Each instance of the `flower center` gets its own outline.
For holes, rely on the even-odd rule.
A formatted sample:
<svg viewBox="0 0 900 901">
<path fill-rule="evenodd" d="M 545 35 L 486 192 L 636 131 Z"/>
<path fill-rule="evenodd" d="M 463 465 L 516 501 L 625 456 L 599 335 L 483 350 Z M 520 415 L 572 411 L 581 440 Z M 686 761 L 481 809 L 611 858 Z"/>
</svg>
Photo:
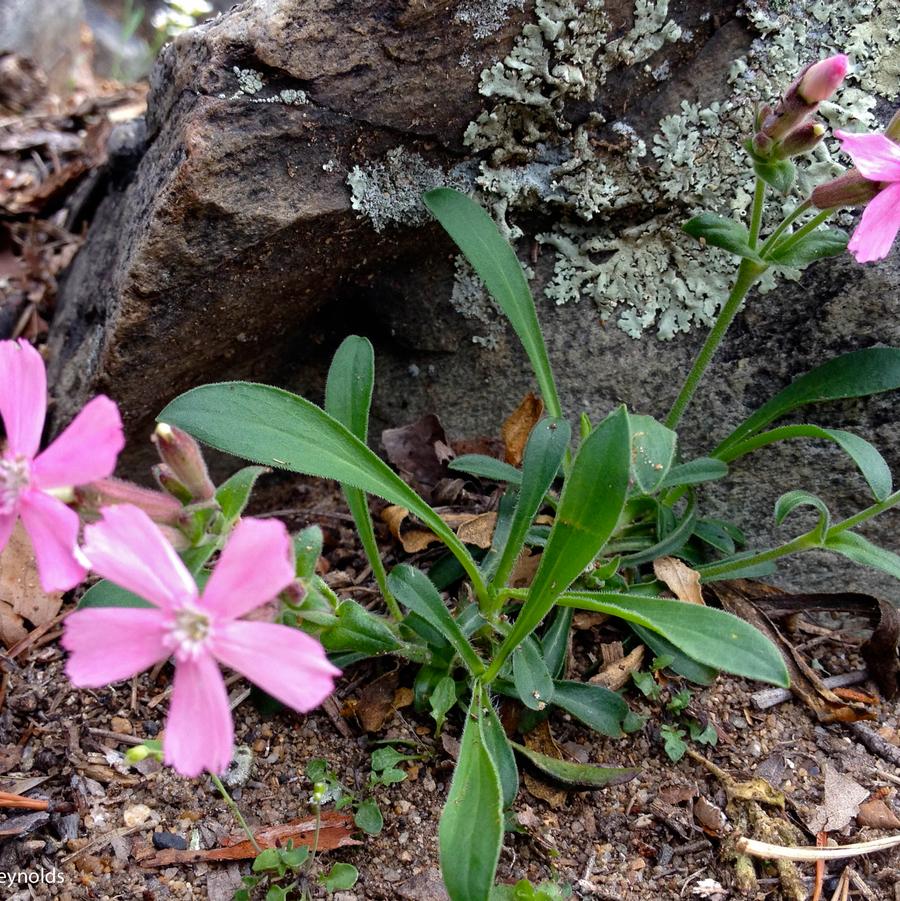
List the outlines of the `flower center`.
<svg viewBox="0 0 900 901">
<path fill-rule="evenodd" d="M 30 473 L 28 460 L 22 457 L 0 458 L 0 515 L 7 515 L 14 512 L 21 494 L 29 487 Z"/>
<path fill-rule="evenodd" d="M 166 644 L 173 652 L 177 660 L 182 661 L 196 659 L 203 651 L 212 631 L 211 621 L 208 615 L 190 606 L 186 605 L 175 612 L 174 616 L 169 624 L 168 633 L 165 640 Z"/>
</svg>

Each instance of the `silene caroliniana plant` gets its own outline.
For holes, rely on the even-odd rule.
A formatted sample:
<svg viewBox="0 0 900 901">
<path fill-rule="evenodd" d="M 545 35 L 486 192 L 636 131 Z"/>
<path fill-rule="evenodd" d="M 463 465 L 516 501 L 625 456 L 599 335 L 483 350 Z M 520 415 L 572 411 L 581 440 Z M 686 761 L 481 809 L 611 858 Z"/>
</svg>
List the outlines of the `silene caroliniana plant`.
<svg viewBox="0 0 900 901">
<path fill-rule="evenodd" d="M 719 670 L 783 686 L 789 679 L 779 651 L 751 625 L 723 611 L 666 599 L 650 565 L 661 555 L 680 556 L 707 580 L 770 574 L 781 557 L 818 547 L 900 577 L 900 557 L 865 540 L 854 528 L 900 502 L 888 468 L 875 447 L 849 432 L 808 424 L 774 425 L 781 417 L 812 403 L 900 389 L 900 348 L 869 348 L 825 362 L 784 389 L 700 458 L 682 459 L 676 430 L 725 334 L 752 285 L 769 269 L 798 269 L 848 248 L 848 235 L 823 223 L 840 207 L 866 205 L 848 249 L 862 262 L 886 256 L 900 225 L 900 117 L 881 134 L 837 134 L 855 169 L 817 188 L 765 236 L 762 231 L 767 193 L 787 194 L 794 183 L 794 162 L 825 136 L 816 108 L 838 88 L 848 68 L 841 55 L 805 68 L 773 109 L 761 109 L 746 144 L 756 182 L 749 224 L 702 213 L 684 225 L 690 234 L 739 258 L 734 286 L 665 421 L 619 407 L 596 425 L 581 415 L 576 442 L 562 410 L 533 300 L 519 261 L 488 215 L 473 201 L 452 189 L 429 191 L 424 202 L 460 248 L 508 318 L 531 362 L 547 414 L 529 436 L 521 468 L 475 454 L 453 460 L 453 469 L 508 486 L 499 503 L 492 547 L 485 553 L 468 548 L 429 505 L 366 446 L 374 373 L 372 345 L 352 336 L 339 347 L 329 372 L 324 408 L 277 388 L 242 381 L 203 386 L 180 396 L 162 411 L 155 439 L 162 461 L 155 472 L 162 491 L 150 491 L 109 478 L 122 443 L 118 412 L 105 398 L 93 401 L 50 448 L 38 454 L 46 388 L 40 357 L 24 344 L 0 343 L 0 410 L 8 436 L 0 467 L 0 546 L 19 517 L 32 537 L 45 587 L 72 588 L 90 567 L 101 576 L 65 624 L 69 674 L 76 685 L 97 686 L 127 677 L 173 655 L 175 684 L 163 747 L 157 753 L 185 776 L 209 771 L 216 783 L 230 756 L 232 733 L 218 662 L 239 671 L 290 707 L 306 711 L 325 698 L 339 669 L 371 656 L 395 654 L 418 667 L 414 688 L 417 704 L 440 724 L 457 705 L 465 712 L 460 753 L 439 830 L 441 866 L 452 901 L 510 897 L 508 888 L 493 885 L 507 820 L 518 790 L 518 757 L 556 779 L 591 790 L 635 775 L 636 770 L 573 764 L 543 756 L 506 734 L 494 706 L 499 695 L 523 704 L 522 730 L 559 708 L 604 735 L 618 737 L 642 725 L 618 692 L 564 679 L 569 634 L 576 609 L 622 619 L 676 674 L 709 683 Z M 747 552 L 735 526 L 700 516 L 696 485 L 726 477 L 730 462 L 775 442 L 790 439 L 830 440 L 851 457 L 873 492 L 870 506 L 836 523 L 822 499 L 802 491 L 787 492 L 775 505 L 778 523 L 802 505 L 818 512 L 816 527 L 777 547 Z M 314 573 L 321 540 L 313 529 L 291 538 L 278 523 L 241 517 L 263 465 L 340 481 L 386 607 L 382 615 L 336 597 Z M 368 493 L 407 508 L 436 534 L 450 554 L 428 573 L 404 563 L 388 573 L 379 555 L 367 502 Z M 254 463 L 217 488 L 211 483 L 198 447 L 191 437 Z M 514 567 L 525 547 L 540 549 L 540 563 L 528 589 L 509 587 Z M 268 862 L 280 873 L 303 864 L 291 857 Z M 90 523 L 78 547 L 79 515 Z M 276 598 L 267 615 L 253 611 Z"/>
</svg>

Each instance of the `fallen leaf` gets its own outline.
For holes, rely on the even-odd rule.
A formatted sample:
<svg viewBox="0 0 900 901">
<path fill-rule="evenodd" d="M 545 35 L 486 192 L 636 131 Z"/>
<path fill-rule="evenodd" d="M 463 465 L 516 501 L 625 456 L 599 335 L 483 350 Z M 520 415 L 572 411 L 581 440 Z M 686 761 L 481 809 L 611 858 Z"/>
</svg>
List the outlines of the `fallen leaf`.
<svg viewBox="0 0 900 901">
<path fill-rule="evenodd" d="M 315 817 L 293 820 L 287 823 L 262 829 L 255 833 L 256 843 L 263 849 L 283 846 L 291 840 L 294 846 L 316 847 L 318 853 L 363 843 L 351 837 L 355 829 L 350 816 L 332 811 L 321 812 L 320 821 Z M 223 839 L 220 847 L 207 850 L 182 850 L 167 849 L 154 854 L 151 846 L 144 845 L 135 850 L 135 857 L 142 866 L 148 868 L 205 861 L 254 859 L 258 853 L 243 833 L 236 833 Z"/>
<path fill-rule="evenodd" d="M 445 432 L 439 418 L 433 414 L 426 414 L 414 422 L 403 426 L 384 430 L 381 437 L 389 461 L 409 480 L 419 488 L 427 501 L 431 502 L 430 491 L 441 479 L 448 476 L 446 463 L 452 456 Z"/>
<path fill-rule="evenodd" d="M 55 618 L 62 606 L 62 593 L 47 593 L 41 588 L 31 543 L 20 523 L 15 526 L 6 547 L 0 553 L 0 639 L 7 648 L 24 639 L 29 632 L 28 623 L 33 627 L 41 626 Z"/>
<path fill-rule="evenodd" d="M 540 420 L 544 409 L 543 401 L 536 395 L 530 392 L 522 401 L 515 411 L 505 421 L 501 429 L 501 434 L 504 444 L 506 462 L 517 467 L 521 465 L 527 441 L 534 427 Z"/>
<path fill-rule="evenodd" d="M 840 831 L 857 815 L 861 805 L 869 796 L 869 792 L 850 777 L 836 771 L 832 766 L 824 765 L 824 790 L 822 803 L 815 811 L 808 824 L 811 832 L 816 833 L 823 831 Z"/>
<path fill-rule="evenodd" d="M 390 532 L 400 543 L 406 553 L 413 554 L 421 552 L 432 544 L 439 543 L 440 539 L 430 530 L 419 528 L 403 530 L 403 523 L 410 515 L 409 510 L 401 506 L 392 505 L 385 508 L 381 513 L 381 518 L 388 526 Z"/>
<path fill-rule="evenodd" d="M 657 578 L 664 582 L 667 586 L 679 600 L 703 606 L 704 602 L 700 585 L 700 574 L 682 561 L 674 557 L 661 557 L 653 561 L 653 569 Z"/>
<path fill-rule="evenodd" d="M 473 517 L 460 525 L 457 530 L 457 535 L 462 542 L 484 549 L 491 548 L 494 530 L 496 526 L 497 512 L 487 512 Z"/>
<path fill-rule="evenodd" d="M 564 761 L 563 753 L 553 738 L 548 721 L 544 720 L 540 724 L 525 735 L 523 740 L 526 747 L 537 752 Z M 566 803 L 567 792 L 547 783 L 525 770 L 522 775 L 527 789 L 531 794 L 554 808 L 562 807 Z"/>
<path fill-rule="evenodd" d="M 675 805 L 693 800 L 698 794 L 698 790 L 696 785 L 682 784 L 670 784 L 661 786 L 658 796 L 668 804 Z"/>
<path fill-rule="evenodd" d="M 576 611 L 573 618 L 573 627 L 577 630 L 587 630 L 595 626 L 603 624 L 609 618 L 608 614 L 583 611 Z"/>
<path fill-rule="evenodd" d="M 378 732 L 393 714 L 394 710 L 394 699 L 399 677 L 398 672 L 394 670 L 366 684 L 362 690 L 355 712 L 362 728 L 367 732 Z"/>
<path fill-rule="evenodd" d="M 626 656 L 607 665 L 598 673 L 589 679 L 589 683 L 601 685 L 613 691 L 617 691 L 627 684 L 632 673 L 640 669 L 645 655 L 645 649 L 643 645 L 638 645 Z"/>
<path fill-rule="evenodd" d="M 530 587 L 541 561 L 541 554 L 532 552 L 529 548 L 525 548 L 518 558 L 510 576 L 509 585 L 513 588 L 526 588 Z"/>
<path fill-rule="evenodd" d="M 723 810 L 703 796 L 697 798 L 693 805 L 693 816 L 705 833 L 715 836 L 720 836 L 725 832 L 728 822 L 727 816 Z"/>
<path fill-rule="evenodd" d="M 860 804 L 856 818 L 859 826 L 880 829 L 900 829 L 900 819 L 888 805 L 885 801 L 879 798 L 874 798 Z"/>
</svg>

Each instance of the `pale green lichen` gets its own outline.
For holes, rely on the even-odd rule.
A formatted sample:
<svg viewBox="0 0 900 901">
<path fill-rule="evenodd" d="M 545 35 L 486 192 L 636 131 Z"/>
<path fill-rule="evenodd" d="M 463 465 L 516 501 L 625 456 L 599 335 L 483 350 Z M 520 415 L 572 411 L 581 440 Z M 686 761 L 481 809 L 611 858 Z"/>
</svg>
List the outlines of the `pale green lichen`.
<svg viewBox="0 0 900 901">
<path fill-rule="evenodd" d="M 485 39 L 500 29 L 513 9 L 523 9 L 525 0 L 464 0 L 457 9 L 454 17 L 457 22 L 469 25 L 472 29 L 473 36 L 477 39 Z"/>
<path fill-rule="evenodd" d="M 232 70 L 237 80 L 237 90 L 229 97 L 223 94 L 219 95 L 221 99 L 241 100 L 248 100 L 254 103 L 279 103 L 296 106 L 301 106 L 309 103 L 309 98 L 305 91 L 301 89 L 289 88 L 281 89 L 265 96 L 257 96 L 266 89 L 266 82 L 262 73 L 252 68 L 241 68 L 235 65 Z"/>
</svg>

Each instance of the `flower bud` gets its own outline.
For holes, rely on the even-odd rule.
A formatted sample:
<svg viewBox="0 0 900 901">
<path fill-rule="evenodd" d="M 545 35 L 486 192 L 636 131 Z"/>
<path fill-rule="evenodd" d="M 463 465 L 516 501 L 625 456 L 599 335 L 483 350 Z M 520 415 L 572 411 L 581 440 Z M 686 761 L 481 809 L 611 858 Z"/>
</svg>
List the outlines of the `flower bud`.
<svg viewBox="0 0 900 901">
<path fill-rule="evenodd" d="M 182 511 L 182 505 L 172 497 L 162 492 L 144 488 L 127 481 L 111 478 L 107 478 L 75 488 L 75 503 L 82 512 L 98 514 L 102 507 L 118 504 L 131 504 L 140 508 L 157 523 L 177 524 Z"/>
<path fill-rule="evenodd" d="M 150 750 L 144 745 L 138 745 L 129 748 L 124 755 L 126 762 L 130 764 L 135 764 L 141 762 L 150 756 Z"/>
<path fill-rule="evenodd" d="M 810 199 L 813 206 L 821 210 L 862 205 L 867 203 L 879 193 L 881 189 L 880 183 L 866 179 L 857 170 L 853 169 L 833 180 L 819 185 L 813 190 Z"/>
<path fill-rule="evenodd" d="M 168 466 L 174 476 L 189 492 L 192 500 L 209 500 L 214 497 L 215 487 L 210 479 L 201 450 L 197 442 L 186 433 L 165 423 L 159 423 L 151 439 L 156 446 L 162 462 Z"/>
<path fill-rule="evenodd" d="M 900 144 L 900 109 L 894 115 L 884 131 L 885 136 L 894 142 Z"/>
<path fill-rule="evenodd" d="M 189 504 L 193 500 L 190 491 L 175 476 L 170 467 L 162 463 L 153 466 L 151 471 L 157 483 L 166 492 L 171 495 L 184 504 Z"/>
<path fill-rule="evenodd" d="M 776 158 L 783 159 L 799 155 L 808 152 L 821 142 L 826 132 L 825 126 L 820 123 L 807 122 L 802 124 L 786 135 L 784 139 L 775 147 L 774 154 Z"/>
<path fill-rule="evenodd" d="M 829 99 L 842 83 L 849 70 L 849 58 L 843 54 L 838 54 L 813 64 L 808 68 L 801 78 L 797 86 L 797 92 L 801 98 L 809 104 L 816 104 Z"/>
</svg>

